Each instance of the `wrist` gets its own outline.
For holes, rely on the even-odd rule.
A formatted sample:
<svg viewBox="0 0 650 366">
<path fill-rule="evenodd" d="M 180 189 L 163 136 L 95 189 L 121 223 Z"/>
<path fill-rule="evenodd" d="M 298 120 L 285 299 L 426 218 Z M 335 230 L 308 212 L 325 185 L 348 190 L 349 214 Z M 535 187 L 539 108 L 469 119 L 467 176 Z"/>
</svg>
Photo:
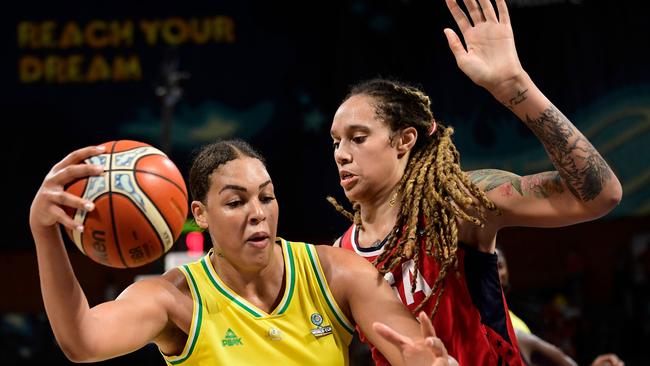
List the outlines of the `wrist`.
<svg viewBox="0 0 650 366">
<path fill-rule="evenodd" d="M 525 71 L 521 70 L 521 72 L 515 74 L 511 77 L 490 88 L 488 91 L 500 102 L 510 108 L 518 103 L 523 98 L 525 98 L 526 91 L 532 88 L 534 85 L 528 74 Z"/>
</svg>

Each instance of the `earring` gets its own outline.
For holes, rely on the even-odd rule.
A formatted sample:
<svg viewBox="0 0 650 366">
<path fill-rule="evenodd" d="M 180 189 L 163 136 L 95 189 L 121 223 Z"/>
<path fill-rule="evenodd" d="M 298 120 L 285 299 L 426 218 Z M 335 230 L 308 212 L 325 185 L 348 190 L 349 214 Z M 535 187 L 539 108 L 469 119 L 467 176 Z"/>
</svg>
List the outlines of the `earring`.
<svg viewBox="0 0 650 366">
<path fill-rule="evenodd" d="M 396 188 L 392 196 L 389 201 L 389 203 L 390 207 L 394 207 L 396 203 L 397 199 L 398 191 Z"/>
</svg>

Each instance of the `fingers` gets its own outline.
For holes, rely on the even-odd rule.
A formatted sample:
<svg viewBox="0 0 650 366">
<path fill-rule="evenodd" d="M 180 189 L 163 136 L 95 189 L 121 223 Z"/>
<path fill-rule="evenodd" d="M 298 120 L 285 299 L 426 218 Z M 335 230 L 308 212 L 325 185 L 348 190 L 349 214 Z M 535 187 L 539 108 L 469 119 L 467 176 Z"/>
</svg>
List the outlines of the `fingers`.
<svg viewBox="0 0 650 366">
<path fill-rule="evenodd" d="M 492 5 L 490 0 L 478 0 L 482 11 L 483 16 L 484 16 L 487 21 L 498 22 L 497 16 Z"/>
<path fill-rule="evenodd" d="M 449 9 L 461 32 L 464 33 L 466 29 L 472 28 L 472 26 L 468 19 L 466 15 L 458 5 L 456 0 L 446 0 L 446 3 Z"/>
<path fill-rule="evenodd" d="M 428 315 L 423 311 L 421 311 L 418 315 L 418 319 L 420 323 L 420 327 L 421 331 L 423 337 L 427 338 L 428 337 L 435 337 L 436 335 L 435 330 Z"/>
<path fill-rule="evenodd" d="M 66 214 L 64 210 L 59 206 L 53 205 L 49 208 L 51 216 L 55 217 L 56 221 L 70 230 L 74 230 L 78 231 L 83 232 L 83 226 L 75 221 L 73 218 Z"/>
<path fill-rule="evenodd" d="M 380 336 L 384 338 L 391 343 L 401 349 L 403 345 L 407 344 L 410 340 L 408 338 L 400 334 L 391 328 L 384 324 L 379 322 L 373 323 L 373 328 Z"/>
<path fill-rule="evenodd" d="M 446 28 L 444 31 L 446 37 L 450 48 L 455 57 L 457 62 L 458 62 L 460 58 L 464 56 L 466 53 L 465 49 L 458 36 L 452 29 Z"/>
<path fill-rule="evenodd" d="M 436 337 L 427 337 L 425 341 L 428 346 L 429 346 L 436 357 L 447 358 L 448 354 L 446 348 L 440 339 Z"/>
<path fill-rule="evenodd" d="M 88 147 L 82 148 L 74 151 L 69 154 L 62 160 L 53 167 L 53 171 L 57 172 L 58 171 L 70 165 L 79 163 L 92 156 L 100 154 L 105 151 L 105 146 L 90 146 Z"/>
<path fill-rule="evenodd" d="M 56 171 L 51 178 L 52 183 L 63 186 L 77 179 L 90 176 L 95 176 L 99 175 L 104 171 L 104 167 L 96 165 L 81 163 L 83 164 L 78 164 L 65 166 Z"/>
<path fill-rule="evenodd" d="M 483 22 L 486 20 L 481 9 L 476 1 L 477 0 L 463 0 L 469 13 L 471 19 L 473 24 L 475 25 L 479 23 Z"/>
<path fill-rule="evenodd" d="M 505 0 L 496 0 L 496 2 L 498 13 L 498 22 L 504 24 L 509 24 L 510 22 L 509 14 Z"/>
<path fill-rule="evenodd" d="M 459 366 L 459 364 L 457 360 L 453 357 L 448 355 L 447 357 L 448 363 L 449 366 Z"/>
</svg>

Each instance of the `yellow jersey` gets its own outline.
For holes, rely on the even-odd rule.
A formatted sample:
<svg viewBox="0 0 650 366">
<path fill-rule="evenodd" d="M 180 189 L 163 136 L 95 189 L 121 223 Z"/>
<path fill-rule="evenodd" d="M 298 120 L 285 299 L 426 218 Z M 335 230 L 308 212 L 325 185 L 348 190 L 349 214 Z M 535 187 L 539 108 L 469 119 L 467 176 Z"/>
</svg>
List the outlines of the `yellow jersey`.
<svg viewBox="0 0 650 366">
<path fill-rule="evenodd" d="M 511 311 L 509 309 L 509 314 L 514 331 L 518 330 L 522 332 L 530 334 L 531 332 L 529 328 L 525 322 L 517 316 Z"/>
<path fill-rule="evenodd" d="M 267 313 L 238 295 L 219 278 L 210 260 L 210 253 L 196 262 L 178 267 L 186 277 L 194 302 L 192 322 L 185 347 L 179 355 L 163 355 L 167 365 L 297 365 L 348 365 L 348 348 L 355 328 L 338 306 L 329 288 L 314 245 L 298 242 L 292 242 L 279 238 L 275 242 L 282 246 L 285 270 L 285 288 L 280 302 L 271 313 Z"/>
</svg>

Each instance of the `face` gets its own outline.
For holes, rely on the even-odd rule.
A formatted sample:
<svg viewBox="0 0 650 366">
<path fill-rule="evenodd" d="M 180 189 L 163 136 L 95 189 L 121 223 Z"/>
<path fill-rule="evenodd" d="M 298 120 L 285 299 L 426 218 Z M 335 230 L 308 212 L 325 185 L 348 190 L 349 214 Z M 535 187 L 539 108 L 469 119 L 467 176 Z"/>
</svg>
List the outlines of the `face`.
<svg viewBox="0 0 650 366">
<path fill-rule="evenodd" d="M 273 185 L 270 177 L 262 162 L 254 158 L 242 157 L 219 166 L 211 175 L 210 185 L 205 204 L 197 201 L 192 202 L 192 210 L 198 225 L 209 231 L 216 252 L 236 267 L 245 270 L 259 270 L 268 264 L 273 252 L 273 246 L 276 234 L 279 209 L 275 198 Z"/>
<path fill-rule="evenodd" d="M 364 95 L 356 95 L 345 101 L 338 109 L 335 115 L 331 129 L 334 151 L 334 157 L 339 173 L 340 183 L 348 199 L 360 203 L 371 200 L 376 199 L 378 195 L 390 195 L 394 187 L 399 181 L 404 171 L 408 157 L 400 144 L 400 135 L 392 132 L 386 123 L 376 116 L 375 109 L 371 103 L 374 98 Z"/>
<path fill-rule="evenodd" d="M 509 286 L 509 275 L 506 261 L 504 256 L 501 250 L 497 249 L 496 251 L 498 258 L 498 262 L 497 260 L 499 278 L 503 288 L 508 290 Z"/>
</svg>

